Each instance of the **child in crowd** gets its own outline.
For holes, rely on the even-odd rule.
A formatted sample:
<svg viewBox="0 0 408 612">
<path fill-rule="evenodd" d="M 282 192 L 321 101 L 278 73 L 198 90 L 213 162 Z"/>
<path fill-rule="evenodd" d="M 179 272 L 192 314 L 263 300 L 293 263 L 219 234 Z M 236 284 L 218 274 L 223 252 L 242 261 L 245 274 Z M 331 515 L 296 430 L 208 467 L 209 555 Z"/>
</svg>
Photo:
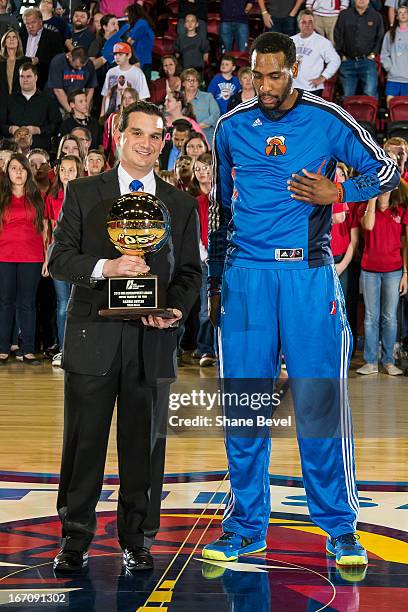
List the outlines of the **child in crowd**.
<svg viewBox="0 0 408 612">
<path fill-rule="evenodd" d="M 46 215 L 51 221 L 52 227 L 55 227 L 61 210 L 67 188 L 68 182 L 77 178 L 83 175 L 83 166 L 81 160 L 76 155 L 65 155 L 61 160 L 55 171 L 55 178 L 47 196 L 45 205 Z M 60 351 L 53 358 L 52 365 L 57 367 L 61 366 L 66 316 L 66 311 L 71 288 L 70 284 L 64 281 L 53 279 L 57 300 L 57 319 L 58 341 Z"/>
<path fill-rule="evenodd" d="M 58 148 L 56 159 L 59 161 L 66 155 L 73 155 L 78 157 L 84 164 L 85 154 L 84 148 L 82 143 L 77 136 L 71 134 L 67 134 L 61 138 Z"/>
<path fill-rule="evenodd" d="M 119 110 L 111 113 L 108 117 L 104 124 L 103 143 L 104 152 L 110 166 L 113 166 L 119 154 L 114 137 L 115 130 L 117 129 L 121 110 L 133 103 L 139 100 L 138 92 L 131 87 L 126 87 L 122 94 L 121 103 Z"/>
<path fill-rule="evenodd" d="M 384 150 L 392 157 L 394 157 L 400 171 L 402 180 L 406 183 L 406 187 L 408 187 L 408 171 L 407 167 L 408 155 L 408 142 L 404 139 L 400 137 L 393 137 L 386 140 L 383 146 Z"/>
<path fill-rule="evenodd" d="M 408 5 L 402 3 L 397 10 L 397 17 L 394 23 L 386 33 L 383 40 L 381 52 L 381 62 L 385 71 L 387 72 L 387 80 L 385 92 L 387 97 L 387 105 L 394 96 L 408 96 Z"/>
<path fill-rule="evenodd" d="M 399 188 L 391 192 L 387 192 L 361 205 L 358 212 L 364 239 L 364 248 L 361 266 L 361 282 L 365 306 L 365 315 L 364 328 L 365 332 L 364 351 L 365 364 L 356 371 L 361 375 L 378 374 L 378 358 L 380 337 L 382 348 L 382 364 L 386 374 L 393 376 L 404 373 L 394 363 L 394 346 L 397 339 L 397 313 L 399 298 L 407 293 L 408 283 L 407 238 L 408 212 L 406 206 L 408 202 L 408 195 L 401 182 Z M 405 234 L 404 246 L 401 253 L 401 240 Z"/>
<path fill-rule="evenodd" d="M 203 69 L 208 62 L 210 48 L 208 39 L 197 32 L 198 25 L 198 21 L 196 16 L 192 14 L 187 14 L 184 21 L 185 29 L 185 33 L 179 34 L 176 39 L 174 44 L 175 54 L 177 58 L 181 58 L 183 69 L 194 68 L 201 73 Z"/>
<path fill-rule="evenodd" d="M 60 126 L 60 135 L 64 135 L 69 133 L 74 129 L 78 127 L 86 127 L 91 132 L 92 140 L 91 144 L 92 148 L 96 148 L 101 142 L 101 129 L 99 123 L 94 117 L 89 116 L 88 102 L 87 101 L 86 92 L 82 90 L 75 90 L 67 94 L 68 101 L 71 111 L 71 116 L 65 119 Z"/>
<path fill-rule="evenodd" d="M 225 54 L 222 58 L 220 66 L 220 72 L 212 78 L 208 86 L 208 91 L 212 93 L 220 109 L 221 115 L 227 112 L 230 99 L 241 90 L 241 85 L 239 79 L 233 75 L 236 65 L 235 59 L 232 55 Z"/>
<path fill-rule="evenodd" d="M 33 175 L 35 182 L 44 196 L 50 186 L 50 181 L 54 176 L 51 170 L 50 163 L 50 158 L 48 153 L 46 150 L 39 148 L 31 149 L 27 156 Z"/>
<path fill-rule="evenodd" d="M 125 88 L 130 87 L 136 90 L 141 100 L 149 98 L 150 94 L 145 75 L 141 69 L 130 63 L 132 52 L 131 46 L 127 43 L 121 42 L 117 42 L 113 48 L 114 59 L 117 66 L 108 70 L 102 90 L 103 102 L 102 100 L 101 118 L 108 112 L 112 112 L 117 110 L 121 103 L 121 94 Z M 110 111 L 109 104 L 109 98 L 114 87 L 116 87 L 116 92 L 115 107 Z"/>
<path fill-rule="evenodd" d="M 95 149 L 91 149 L 88 153 L 86 157 L 85 164 L 85 169 L 88 175 L 89 176 L 93 176 L 97 175 L 106 170 L 106 160 L 104 154 L 99 151 Z"/>
<path fill-rule="evenodd" d="M 194 163 L 198 156 L 209 151 L 209 149 L 206 138 L 203 134 L 193 131 L 192 131 L 189 136 L 185 141 L 183 145 L 182 154 L 186 155 L 192 158 Z"/>
<path fill-rule="evenodd" d="M 175 171 L 177 182 L 177 188 L 183 191 L 189 191 L 190 186 L 193 176 L 193 160 L 190 156 L 182 154 L 178 157 L 175 164 Z"/>
</svg>

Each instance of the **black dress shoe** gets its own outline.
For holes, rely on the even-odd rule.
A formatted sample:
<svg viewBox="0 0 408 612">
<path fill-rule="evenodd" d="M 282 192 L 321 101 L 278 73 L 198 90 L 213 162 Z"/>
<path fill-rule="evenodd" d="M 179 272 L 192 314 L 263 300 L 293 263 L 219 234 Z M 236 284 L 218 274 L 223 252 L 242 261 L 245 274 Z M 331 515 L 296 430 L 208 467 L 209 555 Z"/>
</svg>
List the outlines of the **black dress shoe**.
<svg viewBox="0 0 408 612">
<path fill-rule="evenodd" d="M 87 565 L 88 561 L 88 554 L 86 550 L 75 551 L 62 548 L 56 557 L 55 557 L 53 566 L 55 571 L 64 572 L 73 572 L 81 570 Z"/>
<path fill-rule="evenodd" d="M 23 363 L 24 363 L 28 365 L 37 366 L 41 365 L 41 361 L 37 359 L 34 357 L 28 357 L 24 355 L 23 355 L 22 359 Z"/>
<path fill-rule="evenodd" d="M 148 570 L 153 569 L 154 565 L 153 558 L 148 548 L 140 547 L 133 547 L 132 549 L 124 548 L 124 554 L 123 563 L 126 569 L 130 571 L 143 570 Z"/>
</svg>

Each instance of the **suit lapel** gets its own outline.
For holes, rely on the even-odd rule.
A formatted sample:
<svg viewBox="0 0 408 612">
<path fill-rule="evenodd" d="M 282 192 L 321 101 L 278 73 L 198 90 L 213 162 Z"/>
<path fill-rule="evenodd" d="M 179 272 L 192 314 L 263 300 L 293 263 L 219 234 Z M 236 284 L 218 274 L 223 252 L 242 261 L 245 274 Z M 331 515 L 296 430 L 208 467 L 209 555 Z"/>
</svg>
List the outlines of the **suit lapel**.
<svg viewBox="0 0 408 612">
<path fill-rule="evenodd" d="M 118 172 L 116 167 L 114 169 L 101 174 L 102 183 L 101 181 L 98 186 L 102 203 L 105 210 L 107 216 L 113 204 L 116 199 L 120 197 L 120 189 L 119 185 Z"/>
<path fill-rule="evenodd" d="M 169 195 L 166 182 L 156 175 L 155 174 L 156 188 L 156 196 L 165 203 L 167 198 L 168 201 Z"/>
</svg>

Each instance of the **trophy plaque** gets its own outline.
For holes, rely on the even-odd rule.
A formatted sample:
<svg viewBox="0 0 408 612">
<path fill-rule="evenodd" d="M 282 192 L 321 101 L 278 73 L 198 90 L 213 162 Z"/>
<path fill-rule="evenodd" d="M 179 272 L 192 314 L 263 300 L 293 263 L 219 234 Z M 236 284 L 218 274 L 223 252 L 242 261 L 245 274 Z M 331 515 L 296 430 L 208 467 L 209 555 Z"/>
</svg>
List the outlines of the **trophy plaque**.
<svg viewBox="0 0 408 612">
<path fill-rule="evenodd" d="M 107 230 L 110 240 L 122 254 L 142 257 L 147 254 L 156 252 L 166 244 L 170 234 L 170 215 L 165 205 L 157 197 L 147 193 L 138 191 L 123 195 L 114 202 L 107 219 Z M 136 277 L 118 277 L 108 278 L 108 308 L 98 311 L 101 316 L 120 319 L 137 319 L 141 317 L 152 315 L 171 319 L 174 315 L 170 309 L 162 308 L 158 303 L 158 279 L 157 275 L 139 273 Z"/>
</svg>

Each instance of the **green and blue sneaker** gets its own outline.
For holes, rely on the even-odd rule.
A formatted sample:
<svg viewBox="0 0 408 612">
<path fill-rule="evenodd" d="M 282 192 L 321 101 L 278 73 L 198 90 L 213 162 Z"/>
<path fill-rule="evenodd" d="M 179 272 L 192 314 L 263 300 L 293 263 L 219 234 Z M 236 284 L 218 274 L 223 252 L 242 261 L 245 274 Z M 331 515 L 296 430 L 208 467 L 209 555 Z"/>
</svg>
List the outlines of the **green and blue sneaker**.
<svg viewBox="0 0 408 612">
<path fill-rule="evenodd" d="M 231 532 L 226 532 L 217 540 L 205 546 L 202 551 L 202 558 L 221 561 L 236 561 L 240 555 L 252 554 L 266 550 L 266 540 L 256 541 Z"/>
<path fill-rule="evenodd" d="M 348 533 L 335 538 L 327 537 L 326 548 L 327 554 L 331 556 L 335 556 L 337 565 L 368 565 L 368 560 L 367 553 L 363 546 L 358 541 L 358 536 L 354 533 Z"/>
</svg>

